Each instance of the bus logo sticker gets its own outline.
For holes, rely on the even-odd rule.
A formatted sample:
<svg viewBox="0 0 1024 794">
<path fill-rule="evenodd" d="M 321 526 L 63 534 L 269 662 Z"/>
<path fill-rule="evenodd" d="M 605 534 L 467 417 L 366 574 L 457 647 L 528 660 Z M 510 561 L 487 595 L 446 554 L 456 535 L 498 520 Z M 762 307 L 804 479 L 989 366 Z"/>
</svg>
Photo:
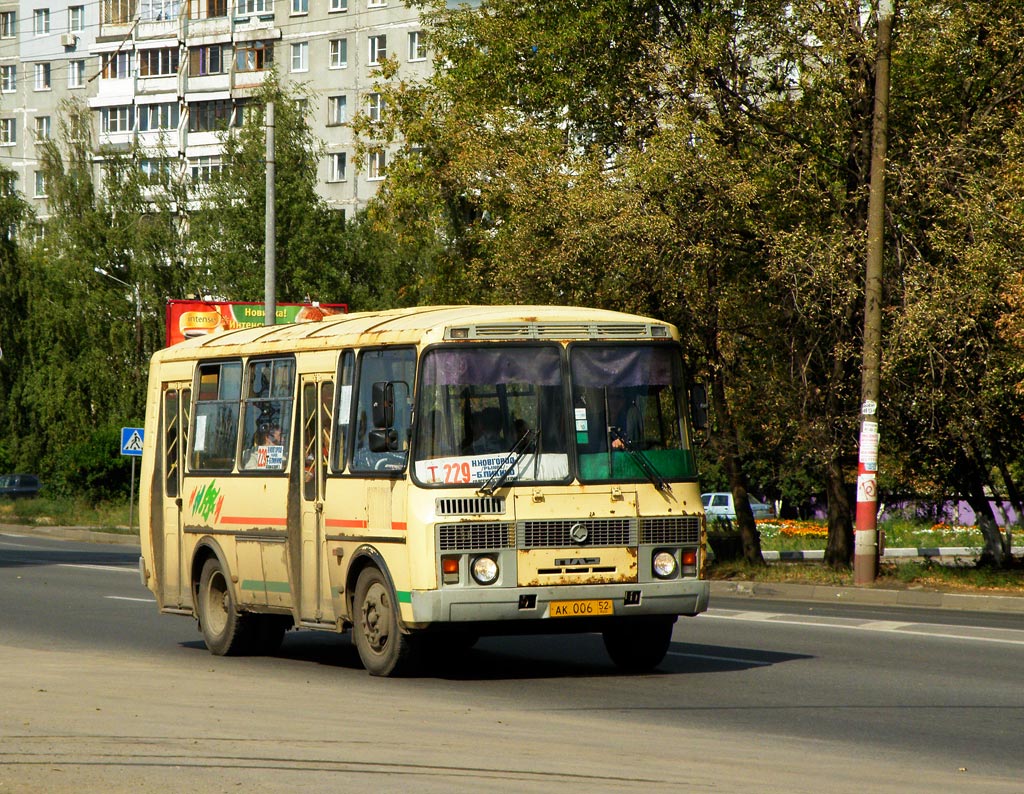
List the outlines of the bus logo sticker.
<svg viewBox="0 0 1024 794">
<path fill-rule="evenodd" d="M 218 521 L 224 499 L 223 495 L 214 480 L 193 491 L 189 500 L 189 505 L 193 516 L 200 515 L 207 523 L 213 514 L 215 522 Z"/>
<path fill-rule="evenodd" d="M 571 539 L 576 543 L 582 545 L 589 539 L 589 532 L 587 528 L 580 523 L 575 523 L 570 529 L 569 534 Z"/>
</svg>

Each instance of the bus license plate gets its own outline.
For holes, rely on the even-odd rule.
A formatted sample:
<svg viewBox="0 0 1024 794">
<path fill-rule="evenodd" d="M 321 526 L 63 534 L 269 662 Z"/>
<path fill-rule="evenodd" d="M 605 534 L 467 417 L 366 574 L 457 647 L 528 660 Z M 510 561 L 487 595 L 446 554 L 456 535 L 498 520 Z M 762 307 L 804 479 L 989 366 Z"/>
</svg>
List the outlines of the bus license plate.
<svg viewBox="0 0 1024 794">
<path fill-rule="evenodd" d="M 554 601 L 550 603 L 549 616 L 553 618 L 564 617 L 578 617 L 610 615 L 614 615 L 613 602 L 609 599 L 589 599 L 582 600 Z"/>
</svg>

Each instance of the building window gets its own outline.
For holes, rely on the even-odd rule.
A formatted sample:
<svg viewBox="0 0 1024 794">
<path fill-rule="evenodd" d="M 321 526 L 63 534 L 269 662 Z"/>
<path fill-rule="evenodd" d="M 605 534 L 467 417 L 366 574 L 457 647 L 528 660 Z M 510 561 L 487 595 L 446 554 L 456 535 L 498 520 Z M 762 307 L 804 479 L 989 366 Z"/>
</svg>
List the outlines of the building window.
<svg viewBox="0 0 1024 794">
<path fill-rule="evenodd" d="M 190 0 L 189 5 L 189 15 L 190 19 L 201 19 L 222 17 L 227 16 L 227 0 Z"/>
<path fill-rule="evenodd" d="M 379 63 L 387 57 L 386 44 L 386 35 L 382 34 L 368 37 L 369 47 L 369 65 L 374 66 L 379 65 Z"/>
<path fill-rule="evenodd" d="M 15 38 L 17 34 L 16 25 L 16 11 L 4 11 L 0 13 L 0 38 Z"/>
<path fill-rule="evenodd" d="M 14 145 L 16 142 L 16 119 L 12 118 L 4 118 L 0 120 L 0 145 Z"/>
<path fill-rule="evenodd" d="M 221 74 L 225 72 L 226 62 L 224 56 L 224 45 L 217 44 L 199 47 L 195 47 L 190 50 L 190 64 L 189 71 L 192 76 L 199 76 Z"/>
<path fill-rule="evenodd" d="M 384 100 L 382 94 L 375 92 L 367 95 L 367 116 L 371 122 L 381 122 L 384 111 Z"/>
<path fill-rule="evenodd" d="M 17 70 L 16 65 L 5 65 L 0 67 L 0 90 L 6 93 L 16 91 L 17 85 Z"/>
<path fill-rule="evenodd" d="M 371 8 L 378 7 L 383 7 L 387 5 L 386 0 L 368 0 L 367 6 Z"/>
<path fill-rule="evenodd" d="M 272 0 L 238 0 L 238 15 L 246 15 L 268 13 L 272 13 Z"/>
<path fill-rule="evenodd" d="M 220 173 L 222 169 L 222 165 L 221 156 L 203 156 L 191 159 L 190 164 L 191 180 L 195 182 L 206 184 L 210 183 L 216 175 Z"/>
<path fill-rule="evenodd" d="M 408 34 L 409 38 L 409 44 L 408 57 L 410 61 L 422 61 L 426 59 L 426 47 L 422 31 L 413 31 Z"/>
<path fill-rule="evenodd" d="M 158 184 L 167 182 L 170 172 L 171 166 L 171 162 L 169 158 L 144 158 L 139 161 L 140 171 L 145 182 L 152 184 Z"/>
<path fill-rule="evenodd" d="M 329 63 L 330 68 L 347 68 L 347 39 L 333 39 L 329 41 L 329 54 L 330 58 Z"/>
<path fill-rule="evenodd" d="M 303 72 L 308 71 L 309 66 L 308 61 L 308 55 L 309 47 L 308 42 L 291 43 L 291 72 Z"/>
<path fill-rule="evenodd" d="M 102 0 L 103 24 L 109 25 L 116 24 L 129 24 L 134 20 L 136 9 L 136 0 Z"/>
<path fill-rule="evenodd" d="M 386 153 L 381 149 L 375 149 L 369 153 L 368 172 L 368 180 L 381 180 L 385 178 L 386 164 Z"/>
<path fill-rule="evenodd" d="M 328 115 L 327 126 L 334 126 L 346 123 L 347 119 L 347 98 L 345 95 L 328 97 Z"/>
<path fill-rule="evenodd" d="M 247 72 L 262 71 L 269 68 L 273 62 L 273 42 L 255 41 L 251 42 L 242 42 L 236 45 L 236 71 L 241 72 Z"/>
<path fill-rule="evenodd" d="M 165 76 L 174 75 L 178 73 L 180 56 L 178 47 L 147 49 L 139 51 L 139 73 L 141 77 L 156 76 Z"/>
<path fill-rule="evenodd" d="M 121 51 L 113 53 L 106 57 L 102 72 L 103 79 L 127 79 L 131 77 L 132 71 L 132 57 L 133 53 Z"/>
<path fill-rule="evenodd" d="M 308 6 L 308 0 L 291 0 L 291 14 L 296 15 L 307 14 L 309 9 Z"/>
<path fill-rule="evenodd" d="M 180 13 L 181 0 L 142 0 L 142 7 L 140 19 L 144 21 L 161 21 L 176 20 Z"/>
<path fill-rule="evenodd" d="M 329 12 L 348 12 L 348 0 L 329 0 Z"/>
<path fill-rule="evenodd" d="M 68 88 L 81 88 L 85 86 L 85 68 L 86 64 L 85 60 L 73 60 L 68 62 Z"/>
<path fill-rule="evenodd" d="M 142 105 L 138 107 L 139 132 L 166 130 L 173 130 L 178 127 L 179 119 L 179 105 L 175 102 Z"/>
<path fill-rule="evenodd" d="M 35 190 L 34 197 L 45 197 L 47 194 L 47 185 L 45 172 L 41 171 L 34 171 Z"/>
<path fill-rule="evenodd" d="M 194 132 L 206 132 L 226 129 L 231 122 L 232 108 L 230 99 L 223 99 L 192 103 L 189 107 L 189 131 Z"/>
<path fill-rule="evenodd" d="M 126 105 L 128 106 L 118 106 L 101 109 L 101 131 L 104 133 L 121 133 L 131 131 L 133 128 L 134 106 Z"/>
<path fill-rule="evenodd" d="M 33 22 L 33 32 L 36 36 L 50 34 L 50 12 L 48 8 L 34 9 Z"/>
<path fill-rule="evenodd" d="M 347 175 L 347 155 L 343 152 L 333 153 L 329 155 L 329 181 L 334 182 L 346 181 Z"/>
<path fill-rule="evenodd" d="M 71 32 L 81 32 L 85 30 L 85 7 L 81 5 L 76 6 L 69 6 L 68 11 L 68 30 Z"/>
<path fill-rule="evenodd" d="M 34 66 L 34 88 L 36 91 L 51 90 L 51 65 L 48 63 L 36 63 Z"/>
<path fill-rule="evenodd" d="M 42 141 L 49 140 L 51 136 L 51 117 L 47 115 L 45 116 L 36 116 L 34 120 L 35 132 L 36 141 Z"/>
</svg>

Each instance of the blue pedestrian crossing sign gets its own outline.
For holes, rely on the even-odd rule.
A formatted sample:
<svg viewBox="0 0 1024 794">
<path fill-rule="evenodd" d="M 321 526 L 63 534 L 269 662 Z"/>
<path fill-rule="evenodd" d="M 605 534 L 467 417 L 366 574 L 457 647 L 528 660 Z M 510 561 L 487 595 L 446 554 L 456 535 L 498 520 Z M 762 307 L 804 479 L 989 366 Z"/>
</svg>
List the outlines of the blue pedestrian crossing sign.
<svg viewBox="0 0 1024 794">
<path fill-rule="evenodd" d="M 121 430 L 121 454 L 131 456 L 141 456 L 143 450 L 144 428 L 123 427 Z"/>
</svg>

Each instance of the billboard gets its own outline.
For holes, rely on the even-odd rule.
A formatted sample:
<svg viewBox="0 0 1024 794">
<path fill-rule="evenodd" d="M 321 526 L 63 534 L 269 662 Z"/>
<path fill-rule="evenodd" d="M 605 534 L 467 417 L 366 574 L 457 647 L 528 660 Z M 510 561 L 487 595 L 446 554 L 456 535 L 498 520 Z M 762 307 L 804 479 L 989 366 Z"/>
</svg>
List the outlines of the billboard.
<svg viewBox="0 0 1024 794">
<path fill-rule="evenodd" d="M 186 339 L 226 330 L 264 325 L 265 310 L 263 303 L 171 299 L 167 301 L 166 314 L 166 345 L 170 346 Z M 276 305 L 276 324 L 318 321 L 326 316 L 348 312 L 348 304 L 282 303 Z"/>
</svg>

